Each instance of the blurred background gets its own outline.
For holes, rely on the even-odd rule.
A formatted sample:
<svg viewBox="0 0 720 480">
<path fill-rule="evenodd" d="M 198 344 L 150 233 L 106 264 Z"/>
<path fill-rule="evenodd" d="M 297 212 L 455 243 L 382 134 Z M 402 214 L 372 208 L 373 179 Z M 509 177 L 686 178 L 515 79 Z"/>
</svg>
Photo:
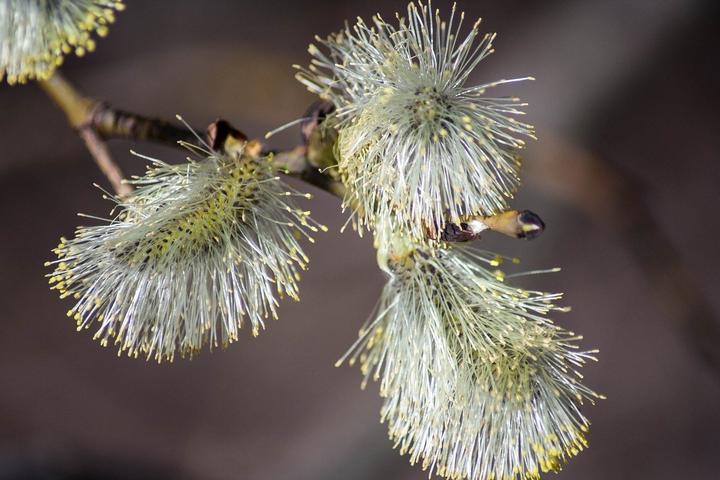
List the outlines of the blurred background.
<svg viewBox="0 0 720 480">
<path fill-rule="evenodd" d="M 695 0 L 467 1 L 458 2 L 471 18 L 484 17 L 484 31 L 499 31 L 495 53 L 472 75 L 475 83 L 533 74 L 538 80 L 500 93 L 523 96 L 540 138 L 525 153 L 524 186 L 514 205 L 539 212 L 549 227 L 538 241 L 522 242 L 488 235 L 479 246 L 522 257 L 525 269 L 563 266 L 563 273 L 533 277 L 530 286 L 564 293 L 574 312 L 555 318 L 561 325 L 585 335 L 585 346 L 600 348 L 600 362 L 585 369 L 586 382 L 609 399 L 584 411 L 593 420 L 589 449 L 569 463 L 558 479 L 715 479 L 720 468 L 720 285 L 717 222 L 720 138 L 718 134 L 720 25 L 716 2 Z M 21 479 L 419 479 L 427 476 L 392 449 L 380 419 L 376 384 L 361 392 L 359 371 L 333 367 L 371 310 L 383 285 L 370 239 L 338 231 L 345 219 L 337 199 L 321 191 L 309 204 L 316 218 L 332 228 L 307 249 L 313 261 L 302 282 L 302 303 L 284 302 L 279 319 L 255 340 L 248 335 L 229 348 L 166 366 L 118 357 L 75 329 L 65 314 L 70 305 L 48 290 L 43 264 L 60 235 L 70 235 L 80 220 L 75 212 L 104 216 L 110 207 L 91 183 L 107 184 L 60 110 L 34 85 L 11 87 L 1 84 L 0 99 L 0 480 Z M 313 99 L 293 77 L 292 63 L 307 64 L 306 47 L 315 34 L 325 35 L 341 27 L 345 20 L 381 12 L 386 19 L 406 5 L 404 1 L 129 1 L 95 54 L 82 59 L 68 58 L 62 72 L 86 94 L 129 111 L 172 119 L 177 112 L 201 127 L 221 116 L 253 138 L 301 115 Z M 142 174 L 145 164 L 128 153 L 130 148 L 174 162 L 183 161 L 183 152 L 153 145 L 111 140 L 112 153 L 127 174 Z M 270 147 L 292 147 L 300 134 L 293 129 L 271 139 Z M 436 1 L 434 5 L 447 12 L 450 2 Z"/>
</svg>

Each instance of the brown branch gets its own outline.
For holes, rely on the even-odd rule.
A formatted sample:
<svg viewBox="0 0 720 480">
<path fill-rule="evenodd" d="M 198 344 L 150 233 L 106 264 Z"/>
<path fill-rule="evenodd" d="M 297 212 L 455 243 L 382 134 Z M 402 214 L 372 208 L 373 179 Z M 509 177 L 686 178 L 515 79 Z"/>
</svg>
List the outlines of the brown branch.
<svg viewBox="0 0 720 480">
<path fill-rule="evenodd" d="M 88 123 L 88 120 L 96 102 L 89 98 L 83 96 L 57 71 L 48 79 L 37 82 L 45 92 L 63 111 L 66 115 L 71 126 L 77 129 Z"/>
<path fill-rule="evenodd" d="M 102 172 L 107 178 L 117 195 L 121 198 L 125 197 L 131 193 L 133 189 L 129 184 L 123 182 L 124 176 L 117 164 L 113 161 L 106 143 L 101 139 L 97 132 L 88 126 L 83 126 L 78 129 L 78 133 L 85 143 L 88 150 L 94 158 L 96 163 Z"/>
<path fill-rule="evenodd" d="M 278 152 L 273 152 L 273 163 L 279 170 L 287 175 L 293 176 L 330 193 L 333 195 L 342 199 L 345 194 L 345 186 L 340 180 L 335 178 L 325 170 L 318 166 L 314 165 L 309 158 L 307 146 L 298 146 L 291 150 Z"/>
<path fill-rule="evenodd" d="M 197 139 L 191 130 L 161 119 L 148 117 L 116 109 L 110 105 L 81 95 L 59 72 L 55 72 L 49 80 L 40 82 L 41 87 L 65 113 L 71 126 L 78 131 L 96 162 L 120 196 L 126 194 L 132 189 L 129 185 L 116 181 L 124 175 L 112 159 L 103 139 L 128 139 L 154 142 L 176 147 L 180 146 L 180 142 L 197 144 Z M 309 160 L 308 147 L 300 146 L 287 151 L 273 152 L 274 162 L 281 172 L 300 179 L 341 198 L 344 196 L 344 186 L 340 181 L 323 172 Z M 197 133 L 203 129 L 194 129 Z"/>
<path fill-rule="evenodd" d="M 633 257 L 638 266 L 656 291 L 659 299 L 677 324 L 678 331 L 682 333 L 693 351 L 716 373 L 720 372 L 720 324 L 711 304 L 698 286 L 691 273 L 682 262 L 682 257 L 658 221 L 645 197 L 645 192 L 641 181 L 618 165 L 595 156 L 583 149 L 547 134 L 539 152 L 528 165 L 528 177 L 536 184 L 565 202 L 580 209 L 600 224 L 604 224 L 615 231 L 618 238 Z"/>
<path fill-rule="evenodd" d="M 98 132 L 93 126 L 91 120 L 98 103 L 82 95 L 56 71 L 48 80 L 40 81 L 40 86 L 57 105 L 63 110 L 71 126 L 76 129 L 99 168 L 106 177 L 119 197 L 127 196 L 132 190 L 131 186 L 123 182 L 124 175 L 118 165 L 114 162 L 107 146 Z"/>
<path fill-rule="evenodd" d="M 113 161 L 103 139 L 128 139 L 154 142 L 177 147 L 185 143 L 197 143 L 197 139 L 191 130 L 161 119 L 147 117 L 115 109 L 111 105 L 80 95 L 60 73 L 56 73 L 41 85 L 48 94 L 65 112 L 70 124 L 77 130 L 101 170 L 106 176 L 119 196 L 127 195 L 133 189 L 127 184 L 122 182 L 123 174 Z M 287 151 L 268 151 L 276 168 L 287 175 L 297 178 L 340 198 L 344 198 L 346 189 L 333 166 L 337 163 L 333 148 L 337 134 L 331 129 L 316 128 L 334 107 L 326 102 L 314 103 L 305 115 L 309 120 L 302 125 L 303 144 Z M 532 239 L 540 235 L 545 226 L 540 217 L 529 211 L 510 210 L 493 216 L 480 216 L 466 217 L 460 224 L 447 223 L 439 236 L 441 240 L 449 242 L 464 242 L 480 238 L 480 232 L 487 230 L 498 232 L 516 238 Z M 248 139 L 225 121 L 219 120 L 210 125 L 208 132 L 208 142 L 212 146 L 228 137 Z"/>
<path fill-rule="evenodd" d="M 115 109 L 106 103 L 96 102 L 88 118 L 88 123 L 91 128 L 104 138 L 129 139 L 140 141 L 150 141 L 176 147 L 178 142 L 197 143 L 197 139 L 193 133 L 185 127 L 181 127 L 161 119 L 147 117 Z"/>
</svg>

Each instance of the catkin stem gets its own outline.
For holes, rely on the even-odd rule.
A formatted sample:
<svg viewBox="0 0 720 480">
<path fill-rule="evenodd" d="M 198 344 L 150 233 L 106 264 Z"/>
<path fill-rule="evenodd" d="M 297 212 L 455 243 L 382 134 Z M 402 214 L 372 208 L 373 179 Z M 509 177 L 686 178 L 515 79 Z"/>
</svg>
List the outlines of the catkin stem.
<svg viewBox="0 0 720 480">
<path fill-rule="evenodd" d="M 94 105 L 94 101 L 81 95 L 59 72 L 55 72 L 49 79 L 38 82 L 41 87 L 48 95 L 63 111 L 66 115 L 71 126 L 77 129 L 87 122 Z"/>
<path fill-rule="evenodd" d="M 118 196 L 123 197 L 132 192 L 132 187 L 123 181 L 124 175 L 112 158 L 104 139 L 116 138 L 155 142 L 172 146 L 179 146 L 184 143 L 196 144 L 198 140 L 192 131 L 167 121 L 118 110 L 108 104 L 83 96 L 57 71 L 47 80 L 39 83 L 50 97 L 65 113 L 71 126 L 77 130 L 101 171 L 105 174 Z M 302 145 L 285 151 L 273 152 L 272 160 L 279 171 L 322 189 L 339 198 L 343 198 L 345 194 L 345 185 L 326 170 L 321 168 L 312 159 L 311 148 L 320 148 L 310 142 L 309 146 Z M 543 230 L 539 229 L 533 237 L 527 236 L 521 231 L 522 223 L 517 222 L 519 212 L 512 210 L 494 216 L 482 217 L 470 217 L 465 220 L 481 222 L 485 228 L 518 238 L 532 238 Z M 447 242 L 462 242 L 480 238 L 479 231 L 469 230 L 466 223 L 458 224 L 448 222 L 440 238 Z"/>
<path fill-rule="evenodd" d="M 97 130 L 92 123 L 93 113 L 99 103 L 82 95 L 60 74 L 56 72 L 47 80 L 39 82 L 40 86 L 57 105 L 63 110 L 71 126 L 76 129 L 99 168 L 107 178 L 117 195 L 122 198 L 132 192 L 132 186 L 123 182 L 124 175 L 119 167 L 114 161 L 106 144 Z"/>
<path fill-rule="evenodd" d="M 124 176 L 120 168 L 113 160 L 106 143 L 101 138 L 93 129 L 87 126 L 83 126 L 78 129 L 78 133 L 83 140 L 89 152 L 90 152 L 99 168 L 107 178 L 116 193 L 120 198 L 124 198 L 132 192 L 132 186 L 123 182 Z"/>
</svg>

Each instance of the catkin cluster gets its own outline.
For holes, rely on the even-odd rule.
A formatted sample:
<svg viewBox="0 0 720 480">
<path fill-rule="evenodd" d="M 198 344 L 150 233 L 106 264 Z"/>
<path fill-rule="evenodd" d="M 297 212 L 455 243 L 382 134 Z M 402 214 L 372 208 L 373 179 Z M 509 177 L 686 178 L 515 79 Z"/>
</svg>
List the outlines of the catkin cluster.
<svg viewBox="0 0 720 480">
<path fill-rule="evenodd" d="M 492 215 L 506 210 L 519 182 L 520 154 L 526 138 L 534 138 L 533 126 L 518 120 L 525 104 L 515 97 L 489 97 L 490 88 L 529 78 L 468 85 L 471 72 L 491 51 L 495 34 L 479 35 L 479 20 L 463 35 L 464 15 L 453 8 L 447 21 L 429 5 L 410 3 L 406 15 L 391 23 L 376 15 L 369 24 L 361 20 L 309 47 L 313 61 L 296 76 L 308 89 L 336 106 L 323 125 L 336 133 L 337 170 L 347 188 L 344 204 L 353 211 L 357 228 L 374 232 L 379 264 L 389 277 L 375 313 L 346 357 L 350 363 L 358 363 L 366 379 L 378 379 L 384 400 L 381 415 L 397 448 L 431 472 L 453 479 L 535 479 L 543 471 L 555 471 L 587 445 L 585 437 L 589 424 L 579 407 L 601 397 L 581 383 L 580 368 L 597 353 L 578 348 L 581 337 L 553 324 L 547 314 L 565 309 L 555 306 L 561 295 L 530 291 L 508 285 L 499 256 L 436 240 L 447 224 L 459 224 L 467 217 Z"/>
<path fill-rule="evenodd" d="M 556 305 L 562 296 L 510 286 L 501 256 L 441 240 L 447 227 L 472 217 L 479 232 L 487 227 L 476 219 L 505 212 L 519 184 L 520 152 L 527 138 L 534 138 L 534 127 L 519 120 L 526 105 L 516 97 L 490 96 L 492 89 L 531 77 L 469 85 L 472 72 L 493 50 L 494 34 L 480 35 L 479 20 L 466 29 L 464 15 L 453 7 L 447 20 L 430 4 L 412 3 L 391 23 L 378 16 L 354 24 L 310 46 L 311 63 L 296 74 L 299 81 L 333 107 L 318 126 L 334 144 L 323 146 L 335 156 L 337 175 L 344 185 L 343 207 L 350 209 L 356 229 L 373 233 L 379 267 L 388 275 L 377 308 L 343 359 L 360 366 L 365 381 L 378 380 L 383 401 L 381 416 L 397 449 L 431 472 L 452 479 L 525 480 L 538 478 L 541 472 L 555 471 L 586 447 L 589 423 L 580 407 L 603 397 L 583 384 L 580 370 L 597 352 L 579 348 L 580 336 L 554 324 L 548 315 L 568 309 Z M 279 297 L 298 298 L 299 273 L 308 263 L 299 241 L 322 228 L 292 202 L 294 196 L 305 196 L 282 183 L 270 158 L 260 154 L 259 146 L 242 141 L 232 149 L 192 147 L 201 158 L 174 166 L 152 158 L 147 174 L 132 181 L 136 189 L 128 198 L 116 199 L 118 213 L 101 225 L 79 227 L 72 238 L 60 240 L 49 276 L 51 288 L 75 301 L 68 313 L 81 329 L 91 329 L 103 345 L 112 344 L 130 356 L 169 360 L 235 341 L 245 323 L 255 336 L 276 313 Z M 94 47 L 90 32 L 104 35 L 121 1 L 8 1 L 0 4 L 0 37 L 14 36 L 14 43 L 0 47 L 0 73 L 11 83 L 47 77 L 71 49 L 80 54 Z"/>
</svg>

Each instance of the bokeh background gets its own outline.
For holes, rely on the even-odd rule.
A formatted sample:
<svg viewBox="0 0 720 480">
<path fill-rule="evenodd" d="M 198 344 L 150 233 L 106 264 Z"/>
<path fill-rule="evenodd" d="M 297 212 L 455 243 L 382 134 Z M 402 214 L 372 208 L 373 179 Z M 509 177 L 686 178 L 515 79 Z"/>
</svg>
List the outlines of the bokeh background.
<svg viewBox="0 0 720 480">
<path fill-rule="evenodd" d="M 600 347 L 600 362 L 586 369 L 586 381 L 609 399 L 585 410 L 593 421 L 589 449 L 569 464 L 558 479 L 715 479 L 720 471 L 720 374 L 718 217 L 720 174 L 718 26 L 716 2 L 695 0 L 465 1 L 458 3 L 472 18 L 483 16 L 485 31 L 499 31 L 496 51 L 472 76 L 478 82 L 533 74 L 538 80 L 503 92 L 529 100 L 529 117 L 540 137 L 526 152 L 525 185 L 514 205 L 539 212 L 549 226 L 542 237 L 530 243 L 487 235 L 481 246 L 522 257 L 526 269 L 563 266 L 563 273 L 531 278 L 533 287 L 565 292 L 574 312 L 556 318 L 559 323 L 586 336 L 585 345 Z M 69 306 L 47 289 L 43 264 L 61 234 L 71 235 L 81 212 L 103 216 L 110 208 L 91 183 L 106 183 L 63 115 L 36 86 L 10 87 L 0 88 L 0 479 L 297 479 L 301 480 L 420 479 L 426 476 L 394 451 L 379 420 L 377 386 L 360 391 L 360 375 L 355 369 L 333 367 L 372 308 L 382 286 L 370 240 L 338 231 L 345 219 L 336 199 L 320 191 L 308 206 L 332 229 L 308 249 L 313 261 L 302 282 L 302 303 L 283 303 L 280 318 L 255 340 L 249 335 L 228 348 L 167 366 L 119 357 L 76 330 L 65 314 Z M 389 19 L 404 1 L 127 1 L 128 7 L 92 56 L 68 60 L 62 72 L 87 94 L 129 111 L 170 118 L 178 112 L 198 126 L 223 117 L 252 137 L 300 116 L 313 99 L 293 78 L 292 64 L 307 62 L 306 46 L 315 34 L 325 35 L 359 15 L 366 18 L 378 11 Z M 145 163 L 129 155 L 129 148 L 181 162 L 184 153 L 154 145 L 112 140 L 112 153 L 128 174 L 141 174 Z M 295 129 L 273 138 L 270 147 L 290 147 L 299 140 Z M 436 0 L 435 6 L 447 11 L 450 3 Z"/>
</svg>

